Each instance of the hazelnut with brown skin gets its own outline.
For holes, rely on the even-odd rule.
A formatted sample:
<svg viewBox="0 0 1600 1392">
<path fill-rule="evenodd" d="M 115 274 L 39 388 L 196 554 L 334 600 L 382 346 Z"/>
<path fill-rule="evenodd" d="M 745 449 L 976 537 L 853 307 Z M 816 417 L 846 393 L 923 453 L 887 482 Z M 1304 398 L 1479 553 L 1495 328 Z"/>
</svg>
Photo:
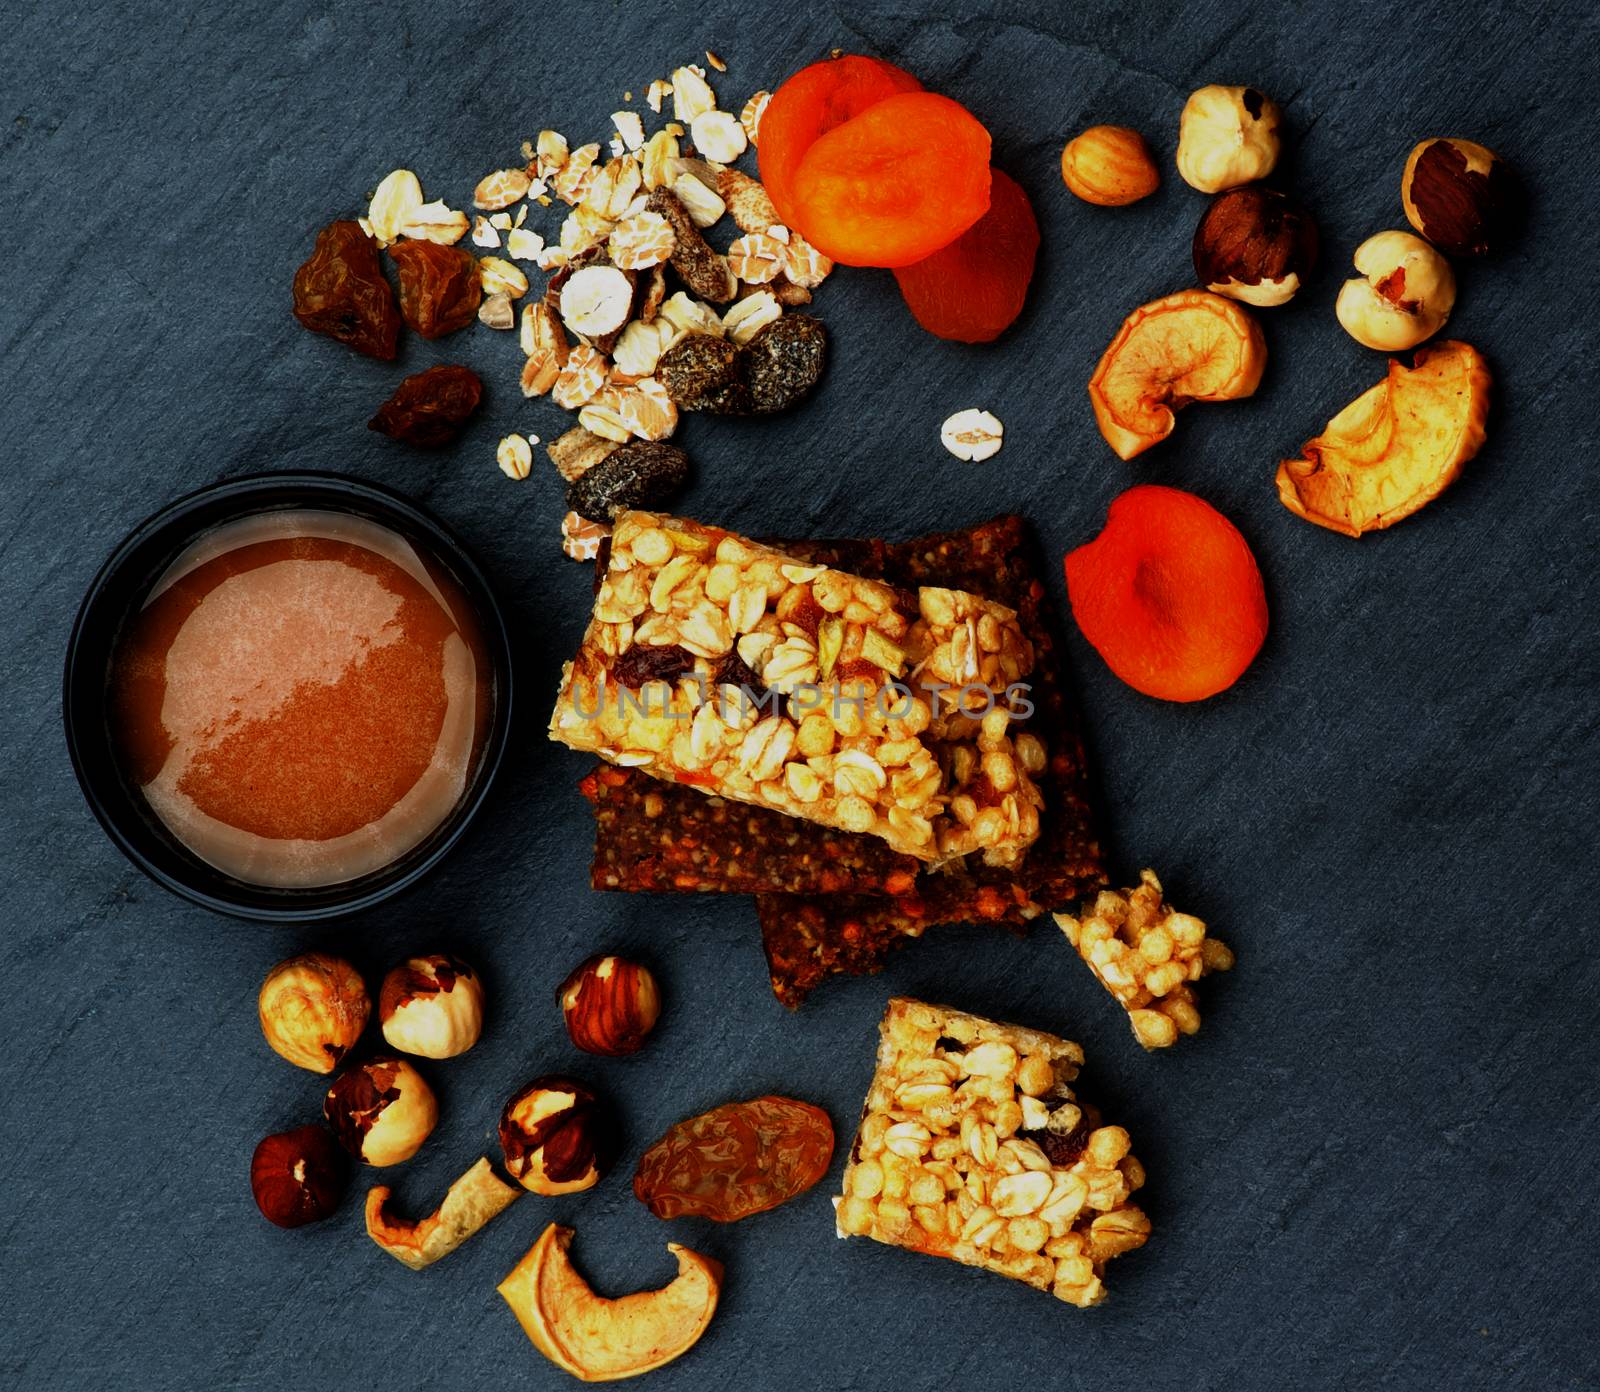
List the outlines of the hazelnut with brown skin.
<svg viewBox="0 0 1600 1392">
<path fill-rule="evenodd" d="M 1505 161 L 1481 144 L 1457 138 L 1432 138 L 1415 145 L 1407 160 L 1402 177 L 1402 202 L 1408 220 L 1415 229 L 1441 250 L 1456 256 L 1482 256 L 1501 252 L 1517 235 L 1525 214 L 1524 191 L 1515 173 Z"/>
<path fill-rule="evenodd" d="M 1208 85 L 1192 93 L 1182 110 L 1176 164 L 1183 179 L 1199 191 L 1211 194 L 1267 177 L 1275 166 L 1280 152 L 1281 112 L 1276 103 L 1254 87 Z"/>
<path fill-rule="evenodd" d="M 660 1017 L 661 1001 L 656 979 L 647 968 L 613 955 L 597 955 L 580 964 L 562 984 L 557 993 L 569 1037 L 579 1049 L 598 1055 L 619 1056 L 637 1052 Z"/>
<path fill-rule="evenodd" d="M 400 1163 L 414 1156 L 432 1132 L 438 1120 L 437 1100 L 425 1079 L 411 1064 L 394 1057 L 377 1057 L 349 1067 L 334 1081 L 325 1099 L 324 1114 L 345 1151 L 368 1164 L 381 1167 Z"/>
<path fill-rule="evenodd" d="M 1427 242 L 1407 232 L 1387 231 L 1369 238 L 1354 252 L 1354 264 L 1362 276 L 1345 281 L 1336 302 L 1336 315 L 1341 325 L 1360 343 L 1377 351 L 1396 352 L 1418 345 L 1444 326 L 1455 303 L 1456 286 L 1449 262 Z"/>
<path fill-rule="evenodd" d="M 546 1075 L 528 1084 L 507 1102 L 498 1127 L 507 1171 L 529 1191 L 546 1195 L 573 1193 L 592 1188 L 614 1163 L 619 1149 L 619 1130 L 612 1110 L 586 1084 L 565 1075 Z"/>
<path fill-rule="evenodd" d="M 322 952 L 308 952 L 282 961 L 270 970 L 259 992 L 258 1009 L 262 1032 L 271 1047 L 291 1063 L 317 1073 L 331 1073 L 360 1036 L 370 1014 L 370 1001 L 361 975 L 345 960 Z"/>
<path fill-rule="evenodd" d="M 1284 304 L 1298 292 L 1316 261 L 1319 236 L 1314 222 L 1305 210 L 1283 193 L 1256 184 L 1221 193 L 1213 201 L 1196 229 L 1192 245 L 1193 261 L 1200 280 L 1209 291 L 1262 308 Z"/>
<path fill-rule="evenodd" d="M 294 1228 L 325 1219 L 337 1209 L 345 1189 L 348 1170 L 347 1160 L 326 1128 L 316 1125 L 308 1125 L 264 1137 L 254 1151 L 251 1164 L 251 1188 L 258 1208 L 267 1220 L 283 1228 Z"/>
<path fill-rule="evenodd" d="M 437 1059 L 452 1058 L 471 1049 L 481 1035 L 483 1016 L 483 987 L 470 965 L 448 954 L 433 954 L 408 958 L 385 975 L 379 998 L 379 1017 L 383 1035 L 389 1046 L 408 1054 Z"/>
</svg>

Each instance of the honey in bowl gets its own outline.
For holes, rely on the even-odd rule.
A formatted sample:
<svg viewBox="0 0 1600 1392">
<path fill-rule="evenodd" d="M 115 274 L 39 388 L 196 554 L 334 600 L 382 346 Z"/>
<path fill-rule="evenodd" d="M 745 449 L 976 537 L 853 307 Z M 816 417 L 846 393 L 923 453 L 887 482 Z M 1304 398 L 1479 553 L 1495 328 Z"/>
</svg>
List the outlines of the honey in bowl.
<svg viewBox="0 0 1600 1392">
<path fill-rule="evenodd" d="M 482 751 L 493 700 L 493 678 L 472 609 L 457 586 L 395 531 L 356 516 L 324 511 L 277 511 L 230 522 L 200 537 L 171 564 L 119 637 L 110 668 L 109 713 L 114 744 L 125 774 L 173 836 L 203 861 L 243 882 L 265 887 L 302 888 L 340 884 L 391 865 L 440 827 L 464 796 Z"/>
</svg>

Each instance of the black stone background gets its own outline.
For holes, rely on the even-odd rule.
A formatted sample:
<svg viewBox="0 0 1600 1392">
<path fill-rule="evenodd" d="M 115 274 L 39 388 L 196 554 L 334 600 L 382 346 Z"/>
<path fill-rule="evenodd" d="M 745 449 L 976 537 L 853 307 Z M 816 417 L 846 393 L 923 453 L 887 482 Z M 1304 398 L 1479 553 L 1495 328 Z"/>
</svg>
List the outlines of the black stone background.
<svg viewBox="0 0 1600 1392">
<path fill-rule="evenodd" d="M 724 1303 L 702 1344 L 652 1382 L 664 1388 L 1581 1388 L 1596 1383 L 1595 818 L 1596 9 L 1578 0 L 1510 5 L 1108 4 L 1053 6 L 479 4 L 25 5 L 4 8 L 0 151 L 4 207 L 1 767 L 4 819 L 0 1017 L 0 1383 L 25 1389 L 562 1387 L 493 1291 L 548 1220 L 575 1222 L 579 1265 L 612 1295 L 665 1280 L 669 1237 L 726 1261 Z M 512 428 L 554 437 L 568 418 L 518 394 L 516 340 L 478 328 L 378 365 L 293 325 L 288 282 L 323 221 L 357 213 L 384 172 L 405 165 L 454 207 L 544 125 L 596 139 L 623 96 L 711 46 L 730 63 L 714 84 L 729 108 L 835 46 L 887 56 L 973 108 L 1035 203 L 1046 239 L 1027 311 L 998 347 L 965 349 L 920 334 L 885 272 L 839 272 L 817 297 L 835 345 L 824 385 L 809 406 L 780 421 L 687 420 L 680 436 L 700 470 L 685 511 L 744 531 L 908 535 L 1019 508 L 1035 521 L 1052 560 L 1092 535 L 1117 492 L 1145 479 L 1194 489 L 1238 522 L 1262 562 L 1274 623 L 1262 656 L 1235 689 L 1198 707 L 1154 703 L 1118 683 L 1074 631 L 1068 634 L 1121 877 L 1148 863 L 1239 952 L 1238 970 L 1204 988 L 1202 1035 L 1153 1057 L 1047 923 L 1021 944 L 979 929 L 938 932 L 875 978 L 830 985 L 796 1016 L 770 998 L 752 908 L 737 900 L 605 897 L 587 889 L 590 819 L 572 784 L 586 763 L 544 740 L 546 703 L 587 612 L 589 572 L 558 553 L 559 482 L 543 457 L 522 485 L 496 471 L 494 443 Z M 521 708 L 513 754 L 468 841 L 422 888 L 362 921 L 302 931 L 253 928 L 187 907 L 140 878 L 101 835 L 73 783 L 60 732 L 57 683 L 71 614 L 102 557 L 146 513 L 205 482 L 274 467 L 332 468 L 401 486 L 465 534 L 497 581 L 521 647 Z M 993 1276 L 833 1235 L 828 1181 L 791 1206 L 736 1226 L 656 1222 L 628 1192 L 637 1152 L 677 1118 L 771 1089 L 824 1103 L 847 1138 L 872 1068 L 876 1020 L 891 991 L 918 994 L 1069 1034 L 1088 1048 L 1086 1082 L 1147 1162 L 1155 1240 L 1111 1267 L 1109 1304 L 1083 1313 Z M 523 1201 L 447 1262 L 419 1276 L 376 1251 L 362 1234 L 359 1187 L 333 1222 L 284 1234 L 257 1217 L 245 1173 L 257 1137 L 316 1115 L 320 1084 L 269 1053 L 255 1023 L 255 989 L 271 961 L 311 944 L 338 947 L 373 975 L 407 950 L 452 947 L 482 967 L 493 1003 L 484 1043 L 464 1060 L 430 1067 L 444 1119 L 420 1158 L 383 1176 L 417 1212 L 492 1143 L 501 1099 L 534 1072 L 575 1067 L 617 1099 L 629 1136 L 621 1170 L 588 1197 Z M 1402 222 L 1398 176 L 1413 140 L 1436 133 L 1483 139 L 1522 169 L 1534 195 L 1529 235 L 1500 261 L 1465 267 L 1451 331 L 1482 348 L 1498 380 L 1487 446 L 1447 495 L 1389 533 L 1353 541 L 1299 522 L 1275 501 L 1273 467 L 1384 370 L 1335 324 L 1332 301 L 1358 240 Z M 1325 264 L 1292 307 L 1264 312 L 1271 366 L 1252 401 L 1185 412 L 1170 444 L 1124 465 L 1096 435 L 1083 383 L 1125 313 L 1191 281 L 1187 243 L 1204 204 L 1170 169 L 1183 97 L 1212 80 L 1259 83 L 1287 108 L 1286 178 L 1322 223 Z M 669 1007 L 648 1050 L 622 1062 L 574 1057 L 550 997 L 569 966 L 600 947 L 638 954 L 661 974 Z M 489 406 L 455 449 L 416 455 L 365 430 L 365 419 L 405 372 L 462 359 L 487 377 Z M 1093 210 L 1065 194 L 1056 162 L 1065 137 L 1101 120 L 1145 130 L 1166 171 L 1159 195 L 1124 211 Z M 978 467 L 942 452 L 938 423 L 973 404 L 1006 422 L 1004 452 Z"/>
</svg>

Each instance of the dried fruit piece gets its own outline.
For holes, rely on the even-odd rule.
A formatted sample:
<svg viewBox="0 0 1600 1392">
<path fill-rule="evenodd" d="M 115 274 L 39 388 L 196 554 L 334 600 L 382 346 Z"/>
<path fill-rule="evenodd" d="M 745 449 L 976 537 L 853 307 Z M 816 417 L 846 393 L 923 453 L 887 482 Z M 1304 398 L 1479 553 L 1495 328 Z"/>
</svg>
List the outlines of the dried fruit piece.
<svg viewBox="0 0 1600 1392">
<path fill-rule="evenodd" d="M 690 458 L 679 448 L 663 443 L 640 441 L 619 446 L 570 482 L 566 491 L 566 507 L 593 521 L 608 522 L 621 513 L 630 510 L 662 510 L 686 487 L 690 474 Z"/>
<path fill-rule="evenodd" d="M 1021 186 L 997 168 L 992 174 L 991 200 L 988 212 L 954 241 L 920 261 L 894 271 L 903 298 L 922 328 L 938 337 L 968 343 L 988 342 L 998 337 L 1022 312 L 1041 237 L 1031 205 Z"/>
<path fill-rule="evenodd" d="M 787 1097 L 767 1096 L 728 1104 L 676 1124 L 641 1157 L 634 1181 L 634 1194 L 660 1219 L 699 1215 L 721 1222 L 736 1221 L 775 1208 L 811 1188 L 827 1173 L 835 1140 L 830 1119 L 822 1109 Z"/>
<path fill-rule="evenodd" d="M 1126 127 L 1100 125 L 1088 128 L 1066 144 L 1061 155 L 1062 178 L 1068 190 L 1082 200 L 1098 206 L 1113 207 L 1130 205 L 1154 193 L 1159 186 L 1159 173 L 1144 138 L 1138 131 Z"/>
<path fill-rule="evenodd" d="M 833 260 L 849 265 L 892 267 L 913 264 L 948 244 L 982 217 L 990 203 L 990 138 L 986 129 L 958 103 L 933 93 L 913 92 L 887 98 L 816 140 L 794 171 L 787 222 Z"/>
<path fill-rule="evenodd" d="M 912 75 L 882 60 L 860 55 L 846 55 L 817 62 L 798 72 L 780 86 L 757 116 L 761 138 L 758 144 L 761 179 L 786 225 L 795 226 L 790 185 L 804 155 L 820 137 L 892 95 L 921 91 L 921 84 Z"/>
<path fill-rule="evenodd" d="M 370 429 L 415 446 L 433 448 L 452 443 L 482 402 L 482 382 L 469 368 L 457 365 L 438 365 L 406 378 L 368 423 Z"/>
<path fill-rule="evenodd" d="M 1411 368 L 1391 359 L 1387 377 L 1334 416 L 1319 435 L 1304 446 L 1303 457 L 1282 462 L 1276 475 L 1280 500 L 1294 513 L 1321 526 L 1353 536 L 1387 527 L 1419 510 L 1451 484 L 1484 442 L 1492 379 L 1482 355 L 1465 342 L 1443 341 L 1417 350 Z"/>
<path fill-rule="evenodd" d="M 992 413 L 975 408 L 959 411 L 945 420 L 941 429 L 941 442 L 948 451 L 960 459 L 976 462 L 984 461 L 998 452 L 1003 442 L 1003 425 Z"/>
<path fill-rule="evenodd" d="M 331 223 L 319 233 L 313 254 L 297 269 L 293 287 L 293 311 L 296 319 L 309 330 L 329 336 L 367 356 L 388 361 L 396 357 L 401 318 L 393 291 L 379 264 L 376 242 L 355 221 L 342 220 Z"/>
<path fill-rule="evenodd" d="M 704 1333 L 716 1310 L 722 1274 L 721 1264 L 673 1243 L 667 1246 L 678 1262 L 678 1274 L 666 1287 L 613 1299 L 598 1297 L 571 1264 L 568 1252 L 574 1230 L 551 1224 L 513 1271 L 497 1287 L 537 1349 L 559 1368 L 584 1381 L 611 1381 L 637 1376 L 663 1366 L 688 1350 Z"/>
<path fill-rule="evenodd" d="M 1222 401 L 1249 397 L 1259 384 L 1266 362 L 1265 342 L 1258 323 L 1234 301 L 1203 291 L 1182 291 L 1141 306 L 1128 317 L 1102 357 L 1089 384 L 1089 394 L 1101 433 L 1121 459 L 1130 459 L 1166 438 L 1175 426 L 1175 411 L 1194 401 Z"/>
<path fill-rule="evenodd" d="M 1204 699 L 1230 687 L 1252 662 L 1267 633 L 1268 613 L 1260 571 L 1247 543 L 1229 519 L 1192 494 L 1154 484 L 1129 489 L 1112 502 L 1100 536 L 1066 555 L 1065 572 L 1073 615 L 1082 633 L 1119 678 L 1139 692 L 1161 699 L 1186 702 Z"/>
<path fill-rule="evenodd" d="M 409 1220 L 396 1215 L 388 1205 L 393 1191 L 387 1186 L 376 1186 L 368 1192 L 365 1208 L 366 1232 L 378 1246 L 415 1271 L 423 1269 L 452 1252 L 525 1193 L 522 1189 L 499 1178 L 487 1157 L 482 1157 L 450 1186 L 439 1206 L 423 1219 Z"/>
<path fill-rule="evenodd" d="M 400 312 L 408 325 L 425 338 L 434 339 L 467 326 L 475 319 L 482 296 L 478 262 L 466 249 L 420 241 L 401 241 L 387 249 L 398 271 Z"/>
<path fill-rule="evenodd" d="M 751 409 L 749 390 L 743 375 L 739 346 L 726 339 L 701 332 L 690 332 L 659 358 L 656 371 L 670 398 L 681 410 L 710 412 L 716 414 L 747 414 Z"/>
<path fill-rule="evenodd" d="M 808 315 L 791 313 L 762 328 L 741 350 L 751 409 L 760 414 L 784 411 L 799 403 L 813 390 L 820 378 L 825 360 L 827 336 L 822 321 Z"/>
<path fill-rule="evenodd" d="M 674 247 L 670 260 L 672 266 L 694 294 L 712 303 L 724 303 L 732 299 L 737 289 L 737 282 L 725 259 L 714 251 L 705 240 L 679 198 L 669 189 L 657 189 L 648 198 L 646 209 L 663 217 L 670 226 L 674 237 Z"/>
</svg>

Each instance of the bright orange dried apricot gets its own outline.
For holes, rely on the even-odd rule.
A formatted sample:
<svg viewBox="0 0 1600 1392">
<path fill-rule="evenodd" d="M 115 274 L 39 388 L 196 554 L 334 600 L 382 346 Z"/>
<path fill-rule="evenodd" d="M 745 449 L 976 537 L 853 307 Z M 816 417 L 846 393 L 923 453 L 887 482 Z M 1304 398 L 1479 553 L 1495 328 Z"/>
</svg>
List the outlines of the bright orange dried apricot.
<svg viewBox="0 0 1600 1392">
<path fill-rule="evenodd" d="M 790 184 L 792 224 L 812 245 L 837 262 L 859 266 L 897 267 L 911 265 L 952 242 L 988 211 L 991 190 L 989 133 L 961 104 L 931 92 L 912 92 L 886 98 L 817 139 L 802 158 Z"/>
<path fill-rule="evenodd" d="M 920 326 L 937 337 L 968 343 L 991 342 L 1021 314 L 1034 267 L 1041 234 L 1030 203 L 1023 189 L 1001 170 L 993 169 L 989 211 L 960 237 L 925 259 L 894 271 L 901 293 Z"/>
<path fill-rule="evenodd" d="M 847 55 L 816 62 L 792 76 L 774 92 L 761 118 L 758 152 L 761 180 L 785 225 L 794 225 L 790 189 L 793 176 L 806 152 L 818 138 L 889 96 L 921 90 L 921 84 L 910 74 L 882 60 L 861 55 Z"/>
<path fill-rule="evenodd" d="M 1204 699 L 1230 687 L 1248 667 L 1264 642 L 1269 615 L 1260 570 L 1245 539 L 1228 519 L 1197 496 L 1165 486 L 1140 485 L 1123 492 L 1111 505 L 1101 535 L 1065 556 L 1065 572 L 1073 616 L 1084 636 L 1121 680 L 1146 695 L 1182 703 Z"/>
</svg>

